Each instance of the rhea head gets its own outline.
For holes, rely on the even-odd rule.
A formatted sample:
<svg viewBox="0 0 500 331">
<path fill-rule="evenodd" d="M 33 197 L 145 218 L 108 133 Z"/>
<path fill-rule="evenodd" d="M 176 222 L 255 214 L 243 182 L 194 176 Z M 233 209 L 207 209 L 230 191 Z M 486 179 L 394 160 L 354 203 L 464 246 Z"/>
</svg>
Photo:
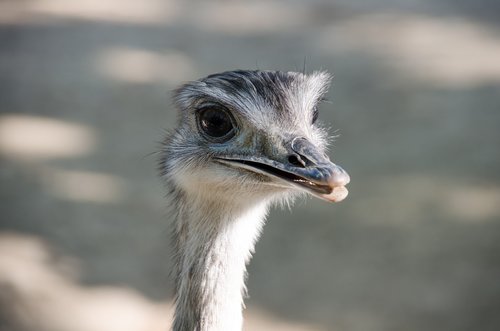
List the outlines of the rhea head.
<svg viewBox="0 0 500 331">
<path fill-rule="evenodd" d="M 213 200 L 239 204 L 251 203 L 262 199 L 275 200 L 293 196 L 297 193 L 304 192 L 328 201 L 341 201 L 348 195 L 345 186 L 349 181 L 349 176 L 341 167 L 331 162 L 325 152 L 327 141 L 326 131 L 318 125 L 318 104 L 322 101 L 330 83 L 330 75 L 325 72 L 304 73 L 271 71 L 232 71 L 212 75 L 200 80 L 187 83 L 175 91 L 174 100 L 179 112 L 179 122 L 175 132 L 168 137 L 165 146 L 162 165 L 165 175 L 174 190 L 183 195 L 194 196 L 207 201 Z"/>
</svg>

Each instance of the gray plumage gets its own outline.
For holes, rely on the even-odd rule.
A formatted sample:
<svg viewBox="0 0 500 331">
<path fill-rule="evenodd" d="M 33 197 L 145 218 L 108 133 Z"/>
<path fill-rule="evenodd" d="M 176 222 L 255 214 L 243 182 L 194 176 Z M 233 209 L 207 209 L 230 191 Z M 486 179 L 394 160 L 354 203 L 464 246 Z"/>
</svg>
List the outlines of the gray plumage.
<svg viewBox="0 0 500 331">
<path fill-rule="evenodd" d="M 317 106 L 326 92 L 331 78 L 326 72 L 316 72 L 309 75 L 292 72 L 262 71 L 233 71 L 213 75 L 184 85 L 175 91 L 174 100 L 179 113 L 177 128 L 166 138 L 162 151 L 161 168 L 169 190 L 175 215 L 174 232 L 176 307 L 173 331 L 241 330 L 242 324 L 242 308 L 245 291 L 245 267 L 248 262 L 261 229 L 269 206 L 276 202 L 287 202 L 296 195 L 305 192 L 329 201 L 341 201 L 347 194 L 346 185 L 350 178 L 343 169 L 332 163 L 325 154 L 326 134 L 315 122 L 317 115 Z"/>
</svg>

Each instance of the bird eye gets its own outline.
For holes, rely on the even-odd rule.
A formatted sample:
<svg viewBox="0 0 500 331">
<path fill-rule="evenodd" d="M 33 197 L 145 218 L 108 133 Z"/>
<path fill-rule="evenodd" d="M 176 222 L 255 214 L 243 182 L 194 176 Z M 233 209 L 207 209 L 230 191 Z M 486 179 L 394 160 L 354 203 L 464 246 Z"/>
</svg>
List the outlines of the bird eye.
<svg viewBox="0 0 500 331">
<path fill-rule="evenodd" d="M 313 125 L 317 120 L 319 115 L 319 111 L 317 106 L 315 106 L 313 110 L 312 123 Z"/>
<path fill-rule="evenodd" d="M 205 134 L 213 138 L 220 138 L 224 137 L 229 138 L 231 133 L 233 133 L 234 129 L 232 121 L 229 114 L 224 110 L 216 108 L 210 107 L 202 109 L 199 113 L 199 125 Z"/>
</svg>

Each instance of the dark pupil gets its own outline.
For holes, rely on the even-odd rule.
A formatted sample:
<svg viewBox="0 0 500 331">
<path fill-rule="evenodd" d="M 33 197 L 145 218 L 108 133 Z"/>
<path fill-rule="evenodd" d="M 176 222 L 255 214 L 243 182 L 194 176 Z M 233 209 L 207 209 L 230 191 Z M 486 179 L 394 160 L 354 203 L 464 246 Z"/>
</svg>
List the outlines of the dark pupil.
<svg viewBox="0 0 500 331">
<path fill-rule="evenodd" d="M 201 122 L 201 126 L 205 132 L 207 134 L 213 137 L 222 137 L 229 133 L 233 129 L 232 124 L 230 119 L 228 115 L 224 111 L 216 109 L 207 109 L 201 112 L 200 118 Z"/>
</svg>

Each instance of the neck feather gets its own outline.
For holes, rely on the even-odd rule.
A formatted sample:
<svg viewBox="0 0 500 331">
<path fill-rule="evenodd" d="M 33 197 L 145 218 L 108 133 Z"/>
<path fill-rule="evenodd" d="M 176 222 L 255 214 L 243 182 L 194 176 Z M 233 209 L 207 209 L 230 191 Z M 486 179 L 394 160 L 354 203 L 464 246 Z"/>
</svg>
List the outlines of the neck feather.
<svg viewBox="0 0 500 331">
<path fill-rule="evenodd" d="M 177 279 L 176 280 L 176 310 L 173 331 L 189 330 L 204 331 L 232 331 L 241 330 L 243 299 L 246 290 L 244 282 L 246 270 L 246 265 L 250 258 L 262 227 L 267 210 L 267 203 L 260 201 L 240 203 L 215 201 L 208 199 L 179 197 L 177 203 L 179 207 L 175 230 Z"/>
</svg>

